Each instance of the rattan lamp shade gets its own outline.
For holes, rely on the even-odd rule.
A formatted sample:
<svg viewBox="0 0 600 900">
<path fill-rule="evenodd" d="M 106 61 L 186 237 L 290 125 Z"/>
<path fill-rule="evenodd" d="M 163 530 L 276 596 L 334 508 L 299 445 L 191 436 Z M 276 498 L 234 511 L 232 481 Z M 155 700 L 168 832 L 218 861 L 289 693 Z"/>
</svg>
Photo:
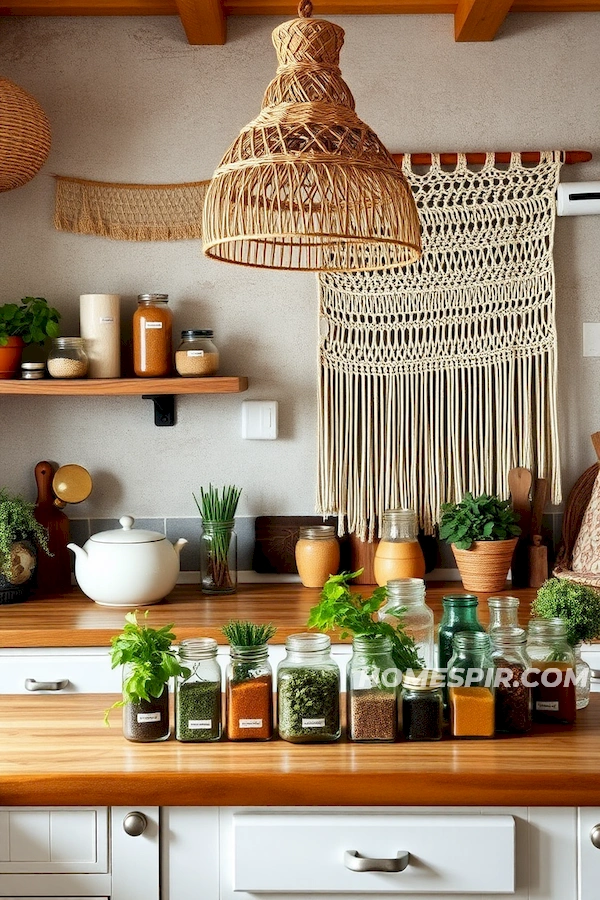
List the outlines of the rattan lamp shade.
<svg viewBox="0 0 600 900">
<path fill-rule="evenodd" d="M 22 186 L 35 176 L 47 158 L 50 149 L 51 139 L 49 122 L 43 110 L 36 100 L 23 89 L 5 78 L 0 77 L 0 191 L 6 191 Z"/>
<path fill-rule="evenodd" d="M 411 191 L 404 176 L 374 132 L 355 115 L 353 96 L 341 76 L 338 64 L 344 29 L 327 21 L 309 18 L 312 5 L 305 0 L 300 5 L 301 16 L 274 29 L 273 40 L 280 63 L 275 77 L 266 90 L 260 115 L 239 134 L 216 170 L 206 193 L 203 220 L 204 252 L 215 259 L 249 266 L 324 271 L 351 271 L 385 269 L 405 265 L 418 259 L 421 253 L 419 218 Z"/>
</svg>

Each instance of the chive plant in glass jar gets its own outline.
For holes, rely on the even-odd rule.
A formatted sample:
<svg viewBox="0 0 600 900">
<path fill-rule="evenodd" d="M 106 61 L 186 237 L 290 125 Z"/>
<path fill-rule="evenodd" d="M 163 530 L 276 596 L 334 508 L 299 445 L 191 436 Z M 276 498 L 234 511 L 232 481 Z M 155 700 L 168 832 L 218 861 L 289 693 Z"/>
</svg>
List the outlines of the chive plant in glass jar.
<svg viewBox="0 0 600 900">
<path fill-rule="evenodd" d="M 276 632 L 274 625 L 258 625 L 251 622 L 233 621 L 223 627 L 222 631 L 229 641 L 231 659 L 228 665 L 226 675 L 227 725 L 227 736 L 229 740 L 270 740 L 273 734 L 273 686 L 272 671 L 268 656 L 268 642 Z"/>
<path fill-rule="evenodd" d="M 212 594 L 226 594 L 235 592 L 237 588 L 237 538 L 234 528 L 236 511 L 241 489 L 234 486 L 223 487 L 220 497 L 217 489 L 210 484 L 208 490 L 200 489 L 200 501 L 193 495 L 202 519 L 202 533 L 200 547 L 201 588 L 203 593 Z"/>
</svg>

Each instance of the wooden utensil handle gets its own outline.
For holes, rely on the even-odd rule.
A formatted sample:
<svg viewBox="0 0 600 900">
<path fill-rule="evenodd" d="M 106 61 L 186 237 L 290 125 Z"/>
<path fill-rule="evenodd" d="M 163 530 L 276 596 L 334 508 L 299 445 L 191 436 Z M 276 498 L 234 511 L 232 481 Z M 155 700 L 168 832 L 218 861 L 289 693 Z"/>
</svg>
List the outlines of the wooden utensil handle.
<svg viewBox="0 0 600 900">
<path fill-rule="evenodd" d="M 38 494 L 36 504 L 44 504 L 53 502 L 53 494 L 51 486 L 54 473 L 54 469 L 51 463 L 47 461 L 40 461 L 35 467 L 34 471 Z"/>
</svg>

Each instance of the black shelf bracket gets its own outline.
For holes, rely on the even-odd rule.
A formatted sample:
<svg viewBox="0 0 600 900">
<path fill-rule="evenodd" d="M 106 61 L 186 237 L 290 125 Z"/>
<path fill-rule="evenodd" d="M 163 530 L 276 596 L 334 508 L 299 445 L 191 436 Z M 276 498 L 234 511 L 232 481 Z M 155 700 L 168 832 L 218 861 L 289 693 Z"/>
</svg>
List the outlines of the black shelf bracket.
<svg viewBox="0 0 600 900">
<path fill-rule="evenodd" d="M 172 394 L 147 394 L 142 396 L 143 399 L 149 399 L 153 401 L 154 405 L 154 421 L 155 425 L 160 427 L 175 426 L 175 396 Z"/>
</svg>

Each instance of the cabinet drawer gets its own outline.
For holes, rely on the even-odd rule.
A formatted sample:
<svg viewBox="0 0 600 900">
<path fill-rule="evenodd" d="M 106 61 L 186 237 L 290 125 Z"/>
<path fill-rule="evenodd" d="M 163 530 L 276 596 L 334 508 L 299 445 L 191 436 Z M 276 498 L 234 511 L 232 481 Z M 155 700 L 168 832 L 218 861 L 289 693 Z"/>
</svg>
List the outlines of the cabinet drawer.
<svg viewBox="0 0 600 900">
<path fill-rule="evenodd" d="M 56 687 L 63 693 L 81 692 L 100 693 L 121 692 L 121 668 L 111 670 L 108 650 L 83 648 L 70 650 L 4 650 L 0 654 L 0 694 L 26 694 L 32 692 L 26 688 L 26 682 L 30 681 L 30 687 L 49 685 Z"/>
<path fill-rule="evenodd" d="M 513 893 L 515 889 L 515 819 L 509 815 L 343 815 L 234 813 L 232 825 L 233 891 L 254 893 L 407 894 L 433 893 L 437 896 L 456 893 Z M 382 860 L 394 860 L 407 851 L 410 857 L 404 871 L 371 871 L 382 866 Z M 365 871 L 354 871 L 351 866 L 364 866 Z"/>
<path fill-rule="evenodd" d="M 27 873 L 104 873 L 108 871 L 108 819 L 106 807 L 93 808 L 0 808 L 0 873 L 6 874 Z"/>
</svg>

